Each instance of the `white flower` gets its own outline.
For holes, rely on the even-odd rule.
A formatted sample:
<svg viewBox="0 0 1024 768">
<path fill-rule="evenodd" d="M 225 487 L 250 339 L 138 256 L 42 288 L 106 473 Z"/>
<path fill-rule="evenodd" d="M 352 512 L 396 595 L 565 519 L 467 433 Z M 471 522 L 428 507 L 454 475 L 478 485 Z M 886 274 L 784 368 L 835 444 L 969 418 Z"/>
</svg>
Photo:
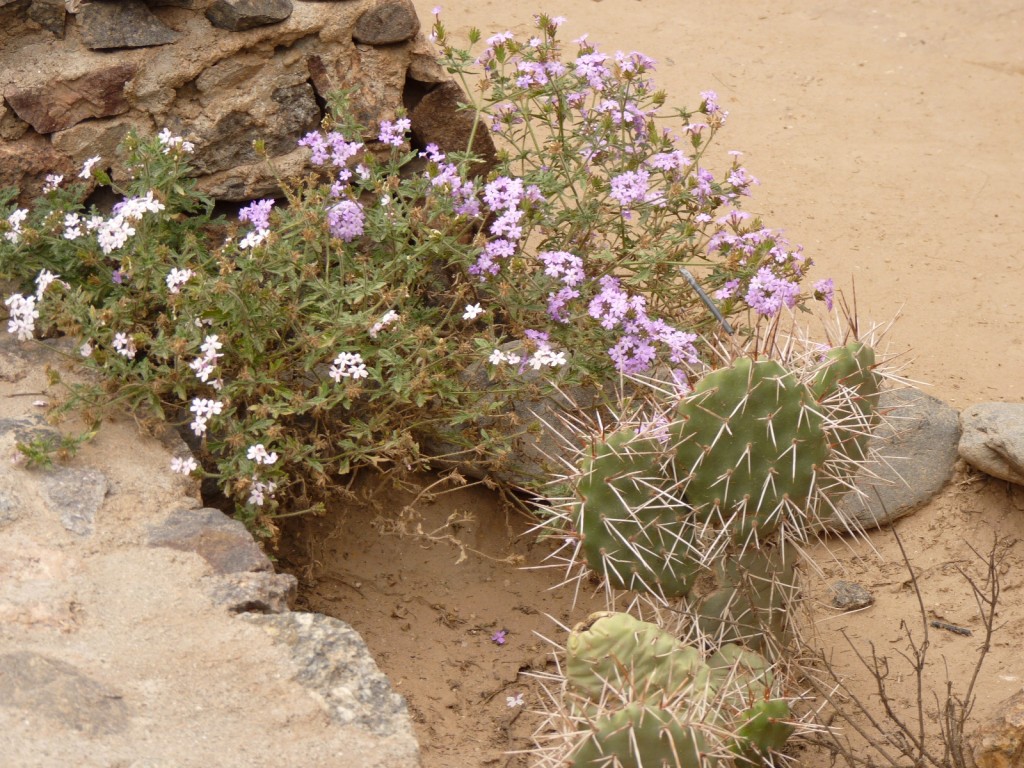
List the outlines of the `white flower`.
<svg viewBox="0 0 1024 768">
<path fill-rule="evenodd" d="M 277 487 L 276 483 L 270 481 L 266 482 L 259 481 L 254 474 L 252 481 L 248 503 L 257 506 L 263 506 L 267 496 L 273 498 L 273 494 Z"/>
<path fill-rule="evenodd" d="M 341 379 L 350 377 L 356 380 L 368 377 L 368 371 L 360 353 L 354 353 L 342 352 L 337 356 L 329 370 L 329 376 L 340 384 Z"/>
<path fill-rule="evenodd" d="M 36 306 L 36 296 L 25 297 L 20 294 L 14 294 L 4 301 L 9 310 L 8 333 L 17 334 L 18 341 L 27 341 L 33 337 L 34 329 L 34 321 L 40 316 Z"/>
<path fill-rule="evenodd" d="M 194 276 L 194 272 L 190 269 L 184 269 L 172 268 L 166 279 L 166 283 L 170 294 L 178 294 L 182 285 L 184 285 L 190 278 Z"/>
<path fill-rule="evenodd" d="M 247 458 L 258 464 L 262 464 L 269 465 L 274 464 L 278 458 L 277 452 L 268 452 L 263 444 L 256 444 L 249 447 L 247 454 Z"/>
<path fill-rule="evenodd" d="M 175 473 L 185 475 L 189 475 L 199 467 L 196 461 L 193 457 L 183 458 L 175 457 L 171 459 L 171 470 Z"/>
<path fill-rule="evenodd" d="M 92 169 L 95 164 L 100 161 L 101 157 L 99 156 L 95 156 L 86 160 L 79 175 L 79 178 L 86 179 L 90 178 L 92 174 Z"/>
<path fill-rule="evenodd" d="M 566 364 L 567 360 L 564 352 L 556 352 L 550 348 L 547 344 L 543 344 L 530 358 L 529 363 L 534 370 L 538 370 L 542 367 L 546 366 L 551 367 L 558 367 Z"/>
<path fill-rule="evenodd" d="M 506 696 L 507 705 L 509 708 L 513 708 L 525 705 L 524 704 L 523 693 L 519 693 L 513 696 Z"/>
<path fill-rule="evenodd" d="M 473 320 L 484 312 L 484 311 L 479 303 L 475 304 L 467 305 L 462 316 L 463 320 Z"/>
<path fill-rule="evenodd" d="M 221 414 L 224 406 L 223 402 L 210 399 L 197 398 L 193 398 L 190 410 L 199 417 L 208 418 L 208 417 Z"/>
<path fill-rule="evenodd" d="M 4 233 L 5 238 L 10 242 L 15 244 L 19 241 L 21 233 L 21 225 L 28 215 L 28 209 L 15 209 L 7 218 L 10 229 Z"/>
<path fill-rule="evenodd" d="M 45 182 L 42 191 L 44 194 L 57 189 L 64 179 L 63 175 L 53 174 L 48 174 L 45 178 Z"/>
<path fill-rule="evenodd" d="M 201 349 L 208 358 L 217 358 L 221 357 L 217 351 L 223 348 L 223 343 L 219 341 L 219 334 L 212 334 L 205 337 L 204 342 L 201 346 Z"/>
<path fill-rule="evenodd" d="M 244 249 L 249 249 L 254 248 L 263 242 L 269 234 L 269 229 L 258 229 L 249 232 L 239 243 L 239 248 Z"/>
<path fill-rule="evenodd" d="M 208 419 L 207 417 L 197 415 L 192 423 L 190 423 L 190 428 L 196 436 L 201 436 L 206 432 Z"/>
<path fill-rule="evenodd" d="M 498 365 L 503 363 L 516 364 L 520 363 L 522 359 L 521 356 L 515 353 L 507 353 L 495 348 L 489 357 L 489 362 L 493 365 Z"/>
<path fill-rule="evenodd" d="M 131 221 L 137 221 L 141 219 L 145 213 L 156 213 L 165 209 L 164 204 L 158 200 L 154 198 L 152 189 L 142 197 L 135 197 L 127 199 L 115 207 L 116 215 Z"/>
<path fill-rule="evenodd" d="M 52 273 L 48 270 L 44 269 L 37 275 L 36 282 L 37 286 L 36 295 L 37 300 L 41 300 L 43 294 L 52 282 L 53 283 L 59 276 Z"/>
<path fill-rule="evenodd" d="M 90 357 L 93 351 L 93 347 L 89 341 L 85 341 L 79 348 L 80 355 L 84 358 Z"/>
<path fill-rule="evenodd" d="M 394 310 L 388 310 L 369 330 L 369 334 L 372 338 L 376 338 L 379 333 L 392 323 L 397 321 L 399 317 L 398 313 Z"/>
<path fill-rule="evenodd" d="M 165 127 L 158 135 L 157 138 L 163 146 L 163 154 L 169 154 L 175 147 L 185 153 L 190 153 L 194 151 L 194 143 L 185 140 L 179 136 L 172 136 L 169 129 Z"/>
<path fill-rule="evenodd" d="M 79 214 L 75 213 L 70 213 L 65 215 L 64 220 L 64 230 L 63 237 L 68 240 L 74 240 L 83 235 L 82 225 L 83 221 Z"/>
<path fill-rule="evenodd" d="M 126 219 L 119 215 L 101 223 L 97 228 L 97 240 L 104 253 L 108 255 L 125 244 L 128 238 L 135 234 L 135 229 Z"/>
<path fill-rule="evenodd" d="M 133 340 L 125 332 L 119 332 L 114 335 L 113 346 L 117 352 L 128 359 L 132 359 L 136 356 L 137 350 Z"/>
</svg>

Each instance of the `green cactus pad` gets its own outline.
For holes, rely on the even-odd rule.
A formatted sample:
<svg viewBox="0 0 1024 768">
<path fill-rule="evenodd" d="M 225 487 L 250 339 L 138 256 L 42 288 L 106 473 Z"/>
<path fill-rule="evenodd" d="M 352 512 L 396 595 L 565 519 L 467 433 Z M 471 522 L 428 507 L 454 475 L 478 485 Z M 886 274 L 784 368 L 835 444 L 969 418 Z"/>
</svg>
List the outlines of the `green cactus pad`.
<svg viewBox="0 0 1024 768">
<path fill-rule="evenodd" d="M 593 614 L 571 632 L 566 647 L 566 675 L 571 691 L 595 703 L 600 702 L 605 691 L 610 689 L 631 699 L 641 699 L 656 702 L 671 698 L 692 683 L 694 676 L 703 663 L 699 651 L 684 645 L 673 636 L 653 624 L 640 621 L 625 613 L 601 612 Z"/>
<path fill-rule="evenodd" d="M 774 675 L 772 665 L 760 654 L 736 644 L 728 643 L 720 647 L 706 662 L 710 672 L 708 683 L 715 691 L 735 692 L 748 699 L 763 698 L 771 695 L 774 683 Z"/>
<path fill-rule="evenodd" d="M 737 766 L 764 766 L 764 757 L 771 752 L 781 750 L 795 730 L 795 726 L 787 721 L 790 716 L 789 703 L 783 699 L 758 701 L 740 716 L 740 724 L 733 750 L 738 755 Z"/>
<path fill-rule="evenodd" d="M 689 509 L 676 491 L 666 453 L 656 440 L 639 437 L 633 429 L 622 429 L 593 444 L 589 455 L 581 463 L 577 492 L 579 499 L 575 512 L 575 527 L 581 536 L 581 552 L 589 568 L 606 579 L 613 588 L 650 592 L 666 598 L 680 597 L 689 593 L 700 567 L 692 555 L 693 525 Z"/>
<path fill-rule="evenodd" d="M 784 558 L 777 548 L 725 555 L 715 567 L 720 588 L 706 595 L 697 608 L 697 624 L 702 633 L 720 643 L 737 643 L 760 651 L 783 647 L 789 640 L 789 608 L 796 595 L 796 574 L 792 555 Z"/>
<path fill-rule="evenodd" d="M 595 719 L 589 732 L 572 754 L 569 763 L 573 768 L 679 768 L 713 768 L 720 763 L 717 758 L 706 755 L 707 747 L 705 735 L 692 726 L 678 721 L 670 711 L 634 702 L 606 716 Z"/>
<path fill-rule="evenodd" d="M 870 433 L 877 424 L 882 376 L 875 371 L 876 357 L 874 349 L 862 342 L 857 341 L 827 351 L 823 365 L 810 383 L 810 389 L 836 425 L 834 429 L 833 448 L 843 460 L 838 465 L 841 475 L 851 475 L 859 462 L 863 462 L 868 456 L 867 446 Z"/>
<path fill-rule="evenodd" d="M 673 432 L 676 448 L 676 471 L 685 481 L 685 496 L 702 521 L 730 528 L 733 541 L 745 546 L 773 534 L 788 513 L 803 509 L 817 482 L 818 472 L 828 456 L 828 444 L 817 402 L 811 391 L 776 361 L 741 358 L 728 368 L 712 372 L 698 382 L 692 394 L 680 404 Z"/>
</svg>

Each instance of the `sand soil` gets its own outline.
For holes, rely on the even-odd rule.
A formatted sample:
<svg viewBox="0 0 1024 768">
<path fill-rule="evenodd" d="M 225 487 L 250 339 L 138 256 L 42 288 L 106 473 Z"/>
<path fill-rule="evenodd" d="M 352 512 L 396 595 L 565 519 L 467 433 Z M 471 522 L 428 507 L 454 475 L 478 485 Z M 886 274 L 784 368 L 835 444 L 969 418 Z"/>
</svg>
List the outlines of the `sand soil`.
<svg viewBox="0 0 1024 768">
<path fill-rule="evenodd" d="M 1024 196 L 1023 8 L 1012 0 L 865 3 L 798 0 L 736 4 L 664 0 L 563 0 L 541 9 L 525 3 L 490 0 L 442 0 L 443 16 L 454 39 L 464 39 L 472 25 L 488 35 L 508 29 L 525 34 L 536 10 L 566 16 L 565 39 L 586 33 L 605 50 L 639 50 L 655 58 L 670 104 L 696 106 L 700 90 L 715 89 L 730 115 L 717 150 L 742 150 L 747 168 L 762 181 L 746 207 L 802 245 L 815 263 L 814 279 L 830 276 L 857 304 L 862 321 L 885 322 L 901 314 L 890 336 L 891 349 L 907 364 L 903 372 L 958 409 L 985 400 L 1020 402 L 1024 396 L 1021 308 Z M 367 484 L 325 516 L 290 527 L 282 543 L 281 563 L 303 579 L 302 606 L 344 618 L 362 633 L 386 673 L 407 698 L 417 723 L 426 767 L 529 765 L 527 757 L 506 752 L 528 748 L 542 691 L 524 672 L 545 670 L 550 646 L 541 636 L 563 640 L 558 623 L 571 624 L 602 603 L 550 587 L 560 579 L 553 571 L 521 569 L 541 564 L 548 549 L 527 534 L 531 522 L 482 486 L 418 498 L 423 479 L 404 490 Z M 1024 624 L 1020 580 L 1024 532 L 1024 491 L 962 469 L 946 492 L 898 526 L 922 592 L 927 618 L 974 630 L 972 637 L 932 628 L 927 685 L 942 692 L 947 677 L 965 686 L 980 644 L 978 611 L 960 571 L 979 573 L 969 543 L 985 553 L 995 538 L 1009 543 L 1001 571 L 1002 591 L 994 648 L 979 677 L 976 718 L 985 719 L 1024 684 L 1016 645 Z M 807 598 L 817 605 L 815 627 L 838 663 L 859 675 L 847 638 L 863 651 L 871 641 L 888 655 L 903 647 L 902 623 L 920 629 L 918 602 L 891 532 L 879 532 L 862 541 L 833 540 L 812 553 L 822 572 L 808 571 Z M 874 606 L 851 614 L 830 609 L 827 585 L 838 577 L 857 581 L 875 593 Z M 895 703 L 909 713 L 914 706 L 912 691 L 897 687 Z M 433 0 L 415 0 L 422 19 L 430 19 Z M 801 764 L 828 765 L 822 755 L 808 752 Z M 509 708 L 507 699 L 521 694 L 526 706 Z M 491 640 L 498 630 L 508 630 L 503 645 Z M 400 529 L 422 535 L 384 535 Z"/>
</svg>

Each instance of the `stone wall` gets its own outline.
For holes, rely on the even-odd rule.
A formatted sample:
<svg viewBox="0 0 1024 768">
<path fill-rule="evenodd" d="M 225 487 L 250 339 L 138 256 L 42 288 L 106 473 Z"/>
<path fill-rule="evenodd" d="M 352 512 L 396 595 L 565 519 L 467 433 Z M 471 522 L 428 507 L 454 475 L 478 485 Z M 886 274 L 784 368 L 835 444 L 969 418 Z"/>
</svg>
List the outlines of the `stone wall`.
<svg viewBox="0 0 1024 768">
<path fill-rule="evenodd" d="M 253 140 L 262 139 L 278 173 L 285 177 L 304 171 L 308 151 L 295 148 L 297 139 L 320 124 L 327 92 L 354 88 L 353 108 L 364 123 L 373 127 L 403 106 L 410 110 L 417 145 L 436 142 L 445 150 L 465 150 L 470 119 L 456 110 L 462 94 L 436 63 L 434 49 L 420 33 L 420 23 L 410 0 L 15 0 L 0 0 L 0 187 L 18 186 L 24 202 L 38 195 L 49 172 L 73 177 L 86 159 L 99 154 L 118 179 L 114 149 L 131 127 L 151 135 L 165 127 L 195 143 L 201 189 L 221 200 L 243 200 L 276 194 L 277 187 L 266 164 L 253 150 Z M 490 147 L 478 145 L 475 149 L 485 155 Z"/>
</svg>

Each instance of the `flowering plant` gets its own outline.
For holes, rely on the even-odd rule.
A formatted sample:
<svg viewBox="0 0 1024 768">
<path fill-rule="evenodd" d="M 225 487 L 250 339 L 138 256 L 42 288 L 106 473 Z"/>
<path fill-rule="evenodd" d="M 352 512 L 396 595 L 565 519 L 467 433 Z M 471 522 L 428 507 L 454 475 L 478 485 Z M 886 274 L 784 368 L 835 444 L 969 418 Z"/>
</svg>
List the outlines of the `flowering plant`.
<svg viewBox="0 0 1024 768">
<path fill-rule="evenodd" d="M 436 434 L 486 454 L 500 449 L 514 428 L 507 404 L 525 394 L 564 384 L 596 383 L 666 365 L 684 375 L 703 355 L 701 336 L 730 318 L 740 330 L 806 301 L 799 284 L 810 262 L 737 206 L 755 181 L 735 158 L 721 181 L 704 167 L 704 153 L 727 117 L 712 92 L 702 93 L 699 110 L 662 116 L 663 97 L 649 80 L 654 63 L 639 53 L 606 55 L 583 39 L 569 57 L 556 37 L 560 19 L 539 16 L 535 37 L 522 43 L 508 33 L 493 37 L 478 58 L 451 46 L 439 18 L 433 31 L 449 70 L 463 78 L 481 69 L 475 129 L 492 131 L 501 147 L 496 167 L 486 178 L 472 178 L 476 157 L 408 144 L 409 118 L 384 121 L 371 133 L 353 122 L 340 96 L 324 128 L 302 138 L 318 175 L 282 182 L 283 200 L 257 200 L 243 207 L 234 222 L 218 217 L 190 178 L 191 143 L 166 131 L 147 141 L 131 134 L 124 144 L 128 182 L 117 186 L 95 157 L 81 171 L 124 196 L 109 212 L 84 207 L 85 187 L 55 178 L 32 209 L 15 207 L 12 194 L 0 195 L 0 276 L 18 280 L 22 290 L 6 299 L 9 330 L 23 340 L 59 332 L 77 339 L 82 360 L 105 375 L 104 385 L 76 385 L 67 404 L 98 414 L 111 405 L 145 406 L 180 425 L 196 444 L 199 463 L 179 457 L 172 469 L 215 477 L 249 520 L 267 522 L 282 503 L 296 512 L 314 503 L 331 479 L 357 466 L 420 463 L 419 438 Z M 485 366 L 493 387 L 485 393 L 464 376 L 472 366 Z"/>
</svg>

